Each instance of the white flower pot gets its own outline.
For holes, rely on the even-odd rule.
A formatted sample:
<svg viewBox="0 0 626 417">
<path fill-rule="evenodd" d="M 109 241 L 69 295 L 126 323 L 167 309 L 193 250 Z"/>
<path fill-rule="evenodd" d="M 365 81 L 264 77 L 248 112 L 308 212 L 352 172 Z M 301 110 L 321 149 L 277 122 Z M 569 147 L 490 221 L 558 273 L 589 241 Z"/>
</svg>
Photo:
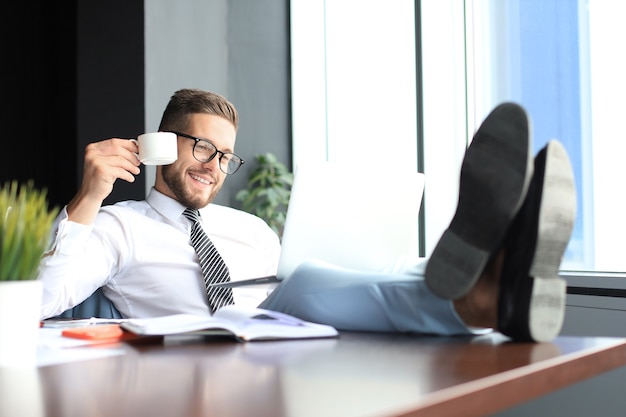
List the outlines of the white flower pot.
<svg viewBox="0 0 626 417">
<path fill-rule="evenodd" d="M 0 402 L 0 416 L 15 416 L 42 417 L 46 416 L 44 402 L 42 385 L 38 369 L 34 367 L 26 368 L 0 368 L 0 392 L 2 392 L 2 399 Z"/>
<path fill-rule="evenodd" d="M 0 281 L 0 367 L 12 368 L 36 367 L 41 305 L 43 288 L 41 281 L 31 280 L 22 281 Z"/>
</svg>

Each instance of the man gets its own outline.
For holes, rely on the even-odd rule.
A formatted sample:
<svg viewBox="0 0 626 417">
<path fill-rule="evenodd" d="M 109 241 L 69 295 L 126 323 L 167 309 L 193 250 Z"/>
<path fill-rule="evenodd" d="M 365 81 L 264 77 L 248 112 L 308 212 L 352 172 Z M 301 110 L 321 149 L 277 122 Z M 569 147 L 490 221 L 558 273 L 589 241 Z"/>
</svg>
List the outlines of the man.
<svg viewBox="0 0 626 417">
<path fill-rule="evenodd" d="M 64 209 L 57 222 L 55 239 L 49 252 L 42 261 L 39 278 L 45 283 L 41 318 L 52 317 L 80 303 L 100 287 L 124 317 L 146 317 L 180 313 L 209 315 L 214 307 L 210 305 L 196 252 L 190 244 L 191 221 L 183 214 L 186 208 L 199 210 L 203 227 L 226 265 L 232 280 L 275 274 L 280 250 L 279 238 L 261 219 L 241 211 L 212 204 L 227 175 L 235 172 L 240 165 L 239 158 L 233 154 L 238 124 L 238 115 L 235 106 L 219 95 L 199 90 L 183 89 L 172 96 L 163 114 L 158 131 L 175 131 L 178 137 L 178 159 L 170 165 L 157 167 L 154 187 L 144 201 L 128 201 L 103 207 L 102 202 L 111 192 L 116 180 L 121 179 L 132 183 L 140 171 L 137 146 L 133 141 L 116 138 L 90 144 L 86 147 L 83 180 L 78 193 Z M 234 303 L 256 306 L 265 296 L 265 290 L 248 290 L 233 291 Z"/>
<path fill-rule="evenodd" d="M 506 102 L 491 113 L 477 132 L 464 158 L 457 211 L 430 258 L 422 264 L 403 272 L 365 273 L 317 263 L 304 263 L 262 302 L 259 306 L 288 313 L 310 321 L 330 324 L 342 330 L 425 333 L 443 335 L 472 334 L 494 327 L 517 340 L 548 341 L 560 331 L 564 313 L 565 283 L 558 275 L 559 265 L 573 226 L 575 202 L 574 182 L 567 155 L 560 143 L 552 141 L 531 161 L 529 122 L 525 111 L 518 105 Z M 203 215 L 206 229 L 219 228 L 218 236 L 236 236 L 234 218 L 222 218 L 225 208 L 213 209 L 210 203 L 224 178 L 215 174 L 219 167 L 194 164 L 184 140 L 192 135 L 208 139 L 223 152 L 233 152 L 236 122 L 222 116 L 208 115 L 201 109 L 186 109 L 187 118 L 170 109 L 172 101 L 164 115 L 160 130 L 185 131 L 179 141 L 180 161 L 158 170 L 155 188 L 145 202 L 119 204 L 113 207 L 99 208 L 116 177 L 132 181 L 138 162 L 130 156 L 136 150 L 125 141 L 91 145 L 86 151 L 86 167 L 106 166 L 109 177 L 85 173 L 85 185 L 67 208 L 66 230 L 78 221 L 95 223 L 85 244 L 87 253 L 96 253 L 78 266 L 63 261 L 63 253 L 73 251 L 63 247 L 63 237 L 57 239 L 55 253 L 44 261 L 43 276 L 49 315 L 79 301 L 100 285 L 124 315 L 138 317 L 179 312 L 209 314 L 210 308 L 205 300 L 200 271 L 189 245 L 189 238 L 182 224 L 174 234 L 171 225 L 185 222 L 182 213 L 185 207 L 209 209 L 210 217 Z M 245 256 L 226 259 L 229 269 L 264 261 L 252 253 L 265 247 L 258 245 Z M 74 286 L 83 287 L 78 297 L 61 296 L 72 301 L 60 305 L 51 301 Z M 123 155 L 122 163 L 98 164 L 98 159 L 111 156 Z M 270 269 L 249 276 L 262 276 L 276 266 L 276 255 Z M 144 222 L 146 226 L 135 232 L 135 223 Z M 189 122 L 172 121 L 170 113 Z M 220 219 L 207 227 L 207 217 Z M 95 193 L 95 203 L 83 196 Z M 83 280 L 93 283 L 88 286 L 75 284 Z M 107 272 L 82 271 L 90 267 Z M 60 258 L 60 268 L 55 266 L 54 258 Z M 59 236 L 66 234 L 62 225 L 59 229 Z M 177 277 L 185 275 L 181 285 Z"/>
<path fill-rule="evenodd" d="M 390 332 L 410 332 L 444 335 L 472 334 L 495 328 L 516 340 L 543 342 L 553 339 L 561 330 L 565 309 L 566 284 L 558 274 L 562 257 L 570 237 L 575 217 L 575 186 L 570 162 L 563 146 L 557 141 L 550 141 L 538 154 L 533 162 L 530 155 L 531 143 L 528 118 L 523 108 L 513 103 L 504 103 L 493 110 L 478 130 L 465 155 L 461 171 L 458 205 L 454 217 L 427 261 L 407 271 L 378 273 L 365 273 L 316 262 L 301 264 L 260 306 L 280 311 L 308 320 L 332 325 L 342 330 Z"/>
</svg>

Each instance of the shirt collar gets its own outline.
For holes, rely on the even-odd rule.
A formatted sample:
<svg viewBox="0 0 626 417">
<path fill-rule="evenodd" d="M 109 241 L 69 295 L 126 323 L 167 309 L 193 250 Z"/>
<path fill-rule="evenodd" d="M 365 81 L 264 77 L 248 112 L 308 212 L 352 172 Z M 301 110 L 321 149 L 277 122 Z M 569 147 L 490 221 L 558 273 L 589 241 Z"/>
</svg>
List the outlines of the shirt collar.
<svg viewBox="0 0 626 417">
<path fill-rule="evenodd" d="M 182 204 L 170 197 L 158 191 L 153 186 L 150 190 L 146 200 L 153 209 L 171 221 L 177 223 L 181 222 L 182 214 L 185 208 Z"/>
</svg>

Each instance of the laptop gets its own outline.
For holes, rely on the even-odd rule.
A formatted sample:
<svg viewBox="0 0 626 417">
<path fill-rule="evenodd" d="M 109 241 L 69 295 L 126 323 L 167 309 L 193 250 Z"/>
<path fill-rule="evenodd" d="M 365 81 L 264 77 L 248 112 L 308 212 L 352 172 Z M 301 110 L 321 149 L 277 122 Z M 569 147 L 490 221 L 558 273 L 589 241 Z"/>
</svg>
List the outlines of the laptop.
<svg viewBox="0 0 626 417">
<path fill-rule="evenodd" d="M 301 164 L 296 168 L 281 243 L 282 248 L 276 276 L 257 278 L 214 285 L 233 287 L 274 284 L 289 278 L 294 269 L 303 262 L 314 259 L 329 262 L 338 266 L 366 271 L 379 271 L 394 264 L 401 257 L 414 257 L 418 252 L 419 214 L 424 188 L 424 174 L 400 170 L 390 171 L 371 165 L 356 167 L 328 161 Z"/>
</svg>

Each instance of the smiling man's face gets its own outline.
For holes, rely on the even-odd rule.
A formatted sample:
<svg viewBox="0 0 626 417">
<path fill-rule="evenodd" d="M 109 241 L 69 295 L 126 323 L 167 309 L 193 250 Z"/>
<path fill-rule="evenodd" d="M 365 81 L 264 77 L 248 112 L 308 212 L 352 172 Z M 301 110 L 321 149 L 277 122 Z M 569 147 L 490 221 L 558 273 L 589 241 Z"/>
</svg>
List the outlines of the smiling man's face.
<svg viewBox="0 0 626 417">
<path fill-rule="evenodd" d="M 203 163 L 196 160 L 192 152 L 195 142 L 194 140 L 178 136 L 178 158 L 173 164 L 164 166 L 158 167 L 155 188 L 162 193 L 176 200 L 186 207 L 197 209 L 204 207 L 214 200 L 227 175 L 219 169 L 219 152 L 211 161 Z M 219 150 L 225 152 L 233 152 L 236 138 L 236 130 L 232 123 L 226 119 L 219 116 L 201 113 L 196 113 L 189 116 L 189 127 L 183 133 L 207 140 L 213 144 Z"/>
</svg>

